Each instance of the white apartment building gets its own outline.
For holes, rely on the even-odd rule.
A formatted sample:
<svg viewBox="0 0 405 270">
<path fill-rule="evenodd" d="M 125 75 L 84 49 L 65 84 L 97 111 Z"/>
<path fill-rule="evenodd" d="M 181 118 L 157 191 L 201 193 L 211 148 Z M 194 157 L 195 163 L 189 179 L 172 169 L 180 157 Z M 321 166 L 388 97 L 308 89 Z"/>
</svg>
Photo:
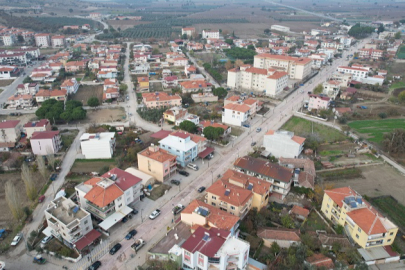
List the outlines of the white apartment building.
<svg viewBox="0 0 405 270">
<path fill-rule="evenodd" d="M 22 95 L 17 94 L 10 96 L 7 100 L 8 108 L 10 109 L 14 109 L 18 108 L 22 109 L 26 108 L 30 108 L 34 105 L 33 104 L 34 99 L 32 95 L 26 94 Z"/>
<path fill-rule="evenodd" d="M 17 66 L 10 66 L 0 65 L 0 79 L 10 79 L 10 78 L 19 76 L 19 70 Z"/>
<path fill-rule="evenodd" d="M 70 199 L 63 197 L 59 197 L 49 203 L 45 212 L 45 216 L 48 226 L 44 231 L 45 234 L 49 234 L 73 247 L 74 243 L 91 231 L 93 227 L 90 213 L 76 204 Z"/>
<path fill-rule="evenodd" d="M 283 32 L 290 32 L 290 27 L 278 25 L 272 25 L 270 29 L 273 30 Z"/>
<path fill-rule="evenodd" d="M 378 60 L 382 58 L 384 54 L 384 52 L 383 50 L 371 49 L 366 49 L 364 48 L 359 50 L 359 58 L 366 59 L 371 59 Z"/>
<path fill-rule="evenodd" d="M 276 69 L 281 69 L 289 74 L 290 79 L 294 79 L 301 80 L 310 75 L 312 71 L 312 59 L 308 58 L 302 58 L 280 55 L 264 54 L 259 54 L 254 57 L 254 67 L 258 68 L 267 69 L 271 68 Z"/>
<path fill-rule="evenodd" d="M 368 76 L 368 71 L 365 69 L 349 67 L 350 66 L 338 66 L 337 71 L 342 73 L 345 74 L 350 74 L 352 75 L 352 79 L 357 81 L 361 81 L 362 78 L 367 78 Z"/>
<path fill-rule="evenodd" d="M 305 138 L 297 136 L 292 132 L 281 130 L 274 131 L 270 129 L 264 136 L 263 145 L 268 152 L 273 156 L 277 158 L 283 157 L 284 158 L 297 158 L 301 153 L 304 147 Z"/>
<path fill-rule="evenodd" d="M 66 90 L 68 94 L 75 94 L 77 91 L 79 87 L 79 83 L 77 82 L 76 78 L 66 79 L 61 85 L 61 89 L 64 90 Z"/>
<path fill-rule="evenodd" d="M 0 124 L 0 150 L 3 151 L 7 151 L 6 147 L 2 144 L 6 144 L 10 146 L 14 146 L 17 140 L 20 138 L 21 134 L 21 129 L 20 120 L 3 120 Z"/>
<path fill-rule="evenodd" d="M 327 63 L 328 59 L 327 55 L 323 53 L 318 53 L 320 54 L 313 54 L 309 56 L 307 57 L 311 59 L 312 59 L 313 67 L 313 68 L 318 69 L 325 65 Z"/>
<path fill-rule="evenodd" d="M 46 48 L 51 46 L 50 34 L 36 34 L 35 37 L 35 43 L 37 47 L 39 47 Z"/>
<path fill-rule="evenodd" d="M 195 32 L 195 28 L 193 27 L 190 27 L 186 28 L 182 28 L 182 37 L 184 34 L 187 35 L 189 37 L 193 36 Z"/>
<path fill-rule="evenodd" d="M 205 39 L 211 38 L 215 39 L 219 39 L 219 30 L 214 31 L 210 30 L 203 30 L 202 33 L 202 38 Z"/>
<path fill-rule="evenodd" d="M 332 99 L 335 99 L 339 93 L 340 91 L 340 82 L 335 80 L 328 80 L 322 84 L 323 88 L 323 94 L 326 95 Z"/>
<path fill-rule="evenodd" d="M 35 95 L 39 90 L 39 84 L 35 83 L 26 83 L 24 84 L 19 84 L 17 87 L 17 94 L 26 94 Z"/>
<path fill-rule="evenodd" d="M 3 45 L 6 46 L 11 46 L 15 43 L 16 39 L 15 35 L 13 34 L 4 34 L 2 37 Z"/>
<path fill-rule="evenodd" d="M 339 82 L 340 87 L 348 87 L 350 82 L 352 79 L 352 74 L 346 73 L 346 74 L 338 72 L 334 72 L 332 75 L 331 80 L 333 80 Z"/>
<path fill-rule="evenodd" d="M 233 88 L 240 88 L 250 90 L 260 91 L 264 91 L 267 96 L 273 97 L 279 94 L 287 86 L 288 82 L 288 76 L 287 72 L 282 71 L 278 71 L 270 68 L 268 69 L 257 68 L 250 65 L 243 65 L 243 66 L 236 68 L 228 70 L 227 86 Z"/>
<path fill-rule="evenodd" d="M 42 119 L 38 121 L 27 122 L 23 127 L 23 132 L 26 133 L 26 137 L 29 139 L 31 138 L 34 132 L 51 131 L 52 128 L 48 119 Z"/>
<path fill-rule="evenodd" d="M 197 269 L 202 270 L 215 269 L 219 270 L 238 269 L 244 270 L 247 269 L 249 256 L 250 244 L 247 242 L 232 235 L 230 231 L 222 230 L 215 228 L 208 230 L 201 226 L 199 226 L 195 231 L 181 246 L 183 269 Z M 208 210 L 202 214 L 209 215 Z"/>
<path fill-rule="evenodd" d="M 86 159 L 105 159 L 112 158 L 113 153 L 115 149 L 115 132 L 103 132 L 101 133 L 92 134 L 88 133 L 85 133 L 80 137 L 82 153 Z"/>
<path fill-rule="evenodd" d="M 321 44 L 321 48 L 334 48 L 338 50 L 342 50 L 344 49 L 344 45 L 339 42 L 335 41 L 323 41 Z"/>
<path fill-rule="evenodd" d="M 51 41 L 52 47 L 65 47 L 66 43 L 65 37 L 63 36 L 52 36 Z"/>
<path fill-rule="evenodd" d="M 244 104 L 235 104 L 231 103 L 229 104 L 228 104 L 223 107 L 222 116 L 222 122 L 229 125 L 237 126 L 241 126 L 247 123 L 251 114 L 250 113 L 250 108 L 248 105 Z"/>
</svg>

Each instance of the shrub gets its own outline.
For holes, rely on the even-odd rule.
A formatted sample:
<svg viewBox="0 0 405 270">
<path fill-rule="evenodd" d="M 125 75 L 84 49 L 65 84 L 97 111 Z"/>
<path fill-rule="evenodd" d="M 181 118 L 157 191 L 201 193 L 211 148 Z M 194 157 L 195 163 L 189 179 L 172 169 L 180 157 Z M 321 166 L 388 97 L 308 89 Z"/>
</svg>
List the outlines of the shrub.
<svg viewBox="0 0 405 270">
<path fill-rule="evenodd" d="M 383 112 L 381 113 L 379 113 L 378 116 L 383 119 L 387 118 L 387 114 Z"/>
</svg>

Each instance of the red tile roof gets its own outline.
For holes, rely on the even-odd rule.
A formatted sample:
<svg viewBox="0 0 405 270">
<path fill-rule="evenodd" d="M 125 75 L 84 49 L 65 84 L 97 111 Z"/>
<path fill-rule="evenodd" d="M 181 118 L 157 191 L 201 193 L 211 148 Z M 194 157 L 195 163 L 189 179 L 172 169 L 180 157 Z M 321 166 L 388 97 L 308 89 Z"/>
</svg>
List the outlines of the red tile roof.
<svg viewBox="0 0 405 270">
<path fill-rule="evenodd" d="M 230 103 L 223 107 L 226 109 L 227 109 L 231 110 L 245 113 L 249 111 L 250 109 L 250 107 L 244 104 L 236 104 Z"/>
<path fill-rule="evenodd" d="M 329 190 L 325 190 L 325 194 L 326 194 L 340 207 L 342 207 L 344 198 L 348 196 L 357 196 L 358 194 L 352 189 L 348 187 L 344 187 L 340 188 L 337 188 Z"/>
<path fill-rule="evenodd" d="M 264 54 L 259 54 L 254 57 L 257 58 L 266 58 L 284 61 L 291 61 L 298 65 L 306 65 L 306 64 L 311 62 L 313 60 L 309 58 L 301 58 L 288 56 L 282 55 L 277 55 L 266 53 L 262 53 Z"/>
<path fill-rule="evenodd" d="M 213 194 L 217 196 L 219 200 L 223 201 L 232 205 L 238 207 L 246 205 L 249 200 L 253 197 L 253 193 L 248 190 L 229 183 L 229 181 L 225 181 L 221 179 L 215 182 L 207 189 L 207 193 Z M 229 195 L 225 195 L 226 191 L 229 191 Z"/>
<path fill-rule="evenodd" d="M 251 68 L 247 68 L 245 71 L 247 72 L 256 74 L 267 75 L 268 71 L 265 69 L 258 68 L 254 67 L 249 67 Z"/>
<path fill-rule="evenodd" d="M 116 175 L 116 177 L 114 181 L 117 186 L 123 191 L 125 191 L 142 181 L 142 179 L 131 174 L 118 168 L 113 168 L 113 169 L 101 176 L 107 178 L 111 177 L 111 175 Z"/>
<path fill-rule="evenodd" d="M 301 240 L 299 236 L 300 235 L 300 231 L 296 229 L 287 229 L 281 228 L 283 229 L 273 228 L 260 228 L 257 233 L 257 236 L 263 239 L 280 240 L 291 241 L 300 242 Z"/>
<path fill-rule="evenodd" d="M 170 133 L 171 135 L 172 131 L 167 131 L 162 129 L 162 130 L 159 131 L 155 133 L 150 136 L 151 138 L 162 139 L 166 138 Z"/>
<path fill-rule="evenodd" d="M 297 142 L 299 144 L 303 144 L 305 141 L 307 139 L 299 136 L 295 136 L 295 134 L 291 139 L 295 142 Z"/>
<path fill-rule="evenodd" d="M 32 135 L 31 140 L 49 139 L 53 139 L 55 136 L 59 135 L 59 131 L 41 131 L 39 132 L 34 132 Z"/>
<path fill-rule="evenodd" d="M 388 231 L 387 230 L 382 223 L 380 219 L 384 217 L 379 217 L 377 213 L 367 207 L 348 212 L 347 214 L 365 233 L 369 235 L 386 233 Z"/>
<path fill-rule="evenodd" d="M 183 243 L 182 248 L 188 251 L 193 254 L 199 252 L 208 257 L 214 257 L 215 255 L 225 242 L 227 240 L 223 237 L 216 234 L 218 233 L 223 234 L 227 236 L 231 232 L 225 232 L 221 230 L 215 228 L 211 228 L 211 230 L 208 230 L 200 226 L 196 230 L 187 240 Z M 210 237 L 207 241 L 202 238 L 207 235 Z"/>
<path fill-rule="evenodd" d="M 292 209 L 291 208 L 291 213 L 305 217 L 305 218 L 308 217 L 310 211 L 309 210 L 304 208 L 297 205 L 294 205 Z"/>
<path fill-rule="evenodd" d="M 34 127 L 43 127 L 47 125 L 48 125 L 49 121 L 48 119 L 42 119 L 38 121 L 27 122 L 23 127 L 27 128 Z"/>
<path fill-rule="evenodd" d="M 20 122 L 20 120 L 6 120 L 1 122 L 0 123 L 0 129 L 13 128 L 15 128 Z"/>
<path fill-rule="evenodd" d="M 327 257 L 324 255 L 320 253 L 319 254 L 315 254 L 305 260 L 309 263 L 309 264 L 318 268 L 324 267 L 327 269 L 332 269 L 334 268 L 334 264 L 331 258 Z"/>
</svg>

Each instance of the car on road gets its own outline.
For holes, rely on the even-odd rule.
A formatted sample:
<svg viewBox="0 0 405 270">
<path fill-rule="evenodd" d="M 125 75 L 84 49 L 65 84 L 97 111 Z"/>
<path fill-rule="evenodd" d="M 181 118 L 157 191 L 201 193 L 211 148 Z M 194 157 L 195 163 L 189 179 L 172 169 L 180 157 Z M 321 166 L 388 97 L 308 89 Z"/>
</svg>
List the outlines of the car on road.
<svg viewBox="0 0 405 270">
<path fill-rule="evenodd" d="M 162 210 L 157 209 L 151 213 L 149 217 L 149 219 L 153 220 L 160 215 L 161 211 Z"/>
<path fill-rule="evenodd" d="M 179 186 L 180 185 L 180 181 L 175 179 L 172 179 L 170 182 L 175 185 Z"/>
<path fill-rule="evenodd" d="M 137 234 L 137 232 L 134 228 L 133 230 L 129 231 L 127 235 L 125 237 L 126 240 L 130 240 L 131 239 Z"/>
<path fill-rule="evenodd" d="M 46 237 L 42 239 L 41 244 L 46 244 L 52 240 L 53 238 L 52 234 L 51 236 L 46 236 Z"/>
<path fill-rule="evenodd" d="M 55 181 L 58 175 L 59 174 L 53 173 L 50 178 L 51 181 Z"/>
<path fill-rule="evenodd" d="M 262 129 L 261 128 L 257 128 L 256 131 L 257 133 L 261 132 Z"/>
<path fill-rule="evenodd" d="M 110 249 L 109 254 L 112 255 L 113 255 L 123 246 L 119 243 L 116 244 Z"/>
<path fill-rule="evenodd" d="M 137 239 L 131 247 L 135 252 L 137 251 L 147 243 L 142 239 Z"/>
<path fill-rule="evenodd" d="M 244 124 L 241 126 L 248 128 L 250 128 L 250 125 L 248 124 Z"/>
<path fill-rule="evenodd" d="M 22 234 L 20 233 L 18 233 L 13 239 L 10 245 L 13 246 L 17 246 L 19 242 L 20 242 L 22 238 Z"/>
<path fill-rule="evenodd" d="M 204 192 L 206 188 L 204 186 L 200 186 L 202 187 L 198 188 L 198 192 L 200 193 Z"/>
<path fill-rule="evenodd" d="M 189 164 L 188 162 L 187 167 L 193 170 L 198 171 L 199 169 L 199 168 L 196 164 L 190 163 Z"/>
<path fill-rule="evenodd" d="M 143 141 L 141 139 L 137 138 L 135 139 L 135 143 L 139 144 L 143 144 Z"/>
<path fill-rule="evenodd" d="M 252 142 L 251 145 L 251 146 L 255 146 L 256 144 L 256 142 Z"/>
<path fill-rule="evenodd" d="M 177 172 L 179 173 L 179 174 L 187 177 L 187 176 L 191 175 L 186 171 L 181 170 Z"/>
<path fill-rule="evenodd" d="M 90 266 L 89 265 L 88 270 L 97 270 L 99 267 L 100 269 L 101 263 L 100 261 L 97 261 L 95 262 Z"/>
</svg>

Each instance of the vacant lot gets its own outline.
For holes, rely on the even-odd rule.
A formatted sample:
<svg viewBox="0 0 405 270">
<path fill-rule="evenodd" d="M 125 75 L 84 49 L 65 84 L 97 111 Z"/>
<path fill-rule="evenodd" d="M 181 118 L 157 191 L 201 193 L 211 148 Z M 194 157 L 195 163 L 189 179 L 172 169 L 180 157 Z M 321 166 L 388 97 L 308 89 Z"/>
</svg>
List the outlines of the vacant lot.
<svg viewBox="0 0 405 270">
<path fill-rule="evenodd" d="M 373 142 L 380 143 L 382 142 L 384 134 L 388 133 L 397 128 L 405 128 L 405 119 L 385 119 L 383 120 L 370 120 L 354 121 L 349 123 L 348 125 L 357 132 L 359 133 L 368 140 Z"/>
<path fill-rule="evenodd" d="M 302 226 L 306 231 L 310 231 L 323 230 L 327 231 L 330 233 L 332 232 L 328 226 L 320 217 L 315 211 L 311 211 L 311 212 L 306 221 L 302 225 Z"/>
<path fill-rule="evenodd" d="M 358 192 L 362 195 L 366 195 L 370 197 L 375 197 L 387 195 L 392 195 L 396 199 L 402 204 L 405 204 L 405 198 L 404 194 L 405 186 L 405 177 L 402 175 L 395 169 L 389 165 L 379 165 L 363 167 L 359 168 L 363 177 L 359 178 L 349 179 L 340 179 L 335 181 L 331 181 L 328 183 L 333 183 L 335 187 L 344 187 L 349 186 Z"/>
<path fill-rule="evenodd" d="M 86 123 L 99 124 L 108 123 L 118 121 L 123 121 L 125 118 L 125 113 L 124 108 L 121 107 L 117 108 L 105 109 L 87 110 L 87 116 L 85 120 L 81 121 L 82 123 Z"/>
<path fill-rule="evenodd" d="M 109 167 L 115 165 L 115 160 L 113 159 L 99 159 L 95 160 L 91 159 L 87 160 L 85 159 L 77 159 L 73 165 L 71 171 L 71 172 L 78 173 L 86 173 L 97 172 L 102 168 L 105 166 Z"/>
<path fill-rule="evenodd" d="M 398 202 L 397 200 L 390 196 L 382 196 L 384 197 L 379 197 L 371 199 L 372 204 L 376 206 L 379 210 L 388 215 L 388 216 L 395 224 L 399 226 L 403 229 L 405 229 L 405 206 L 399 203 Z"/>
<path fill-rule="evenodd" d="M 4 87 L 9 85 L 15 80 L 11 79 L 13 80 L 0 80 L 0 87 Z"/>
<path fill-rule="evenodd" d="M 103 86 L 101 85 L 81 85 L 76 93 L 77 94 L 72 95 L 70 99 L 80 101 L 84 104 L 82 105 L 87 105 L 87 103 L 88 99 L 92 97 L 97 97 L 101 103 L 102 99 L 103 93 Z"/>
<path fill-rule="evenodd" d="M 320 124 L 314 123 L 308 120 L 297 117 L 293 117 L 283 125 L 282 129 L 294 132 L 296 135 L 305 137 L 311 134 L 313 128 L 313 134 L 316 134 L 321 140 L 325 142 L 329 142 L 342 141 L 346 139 L 344 134 L 334 129 Z"/>
</svg>

